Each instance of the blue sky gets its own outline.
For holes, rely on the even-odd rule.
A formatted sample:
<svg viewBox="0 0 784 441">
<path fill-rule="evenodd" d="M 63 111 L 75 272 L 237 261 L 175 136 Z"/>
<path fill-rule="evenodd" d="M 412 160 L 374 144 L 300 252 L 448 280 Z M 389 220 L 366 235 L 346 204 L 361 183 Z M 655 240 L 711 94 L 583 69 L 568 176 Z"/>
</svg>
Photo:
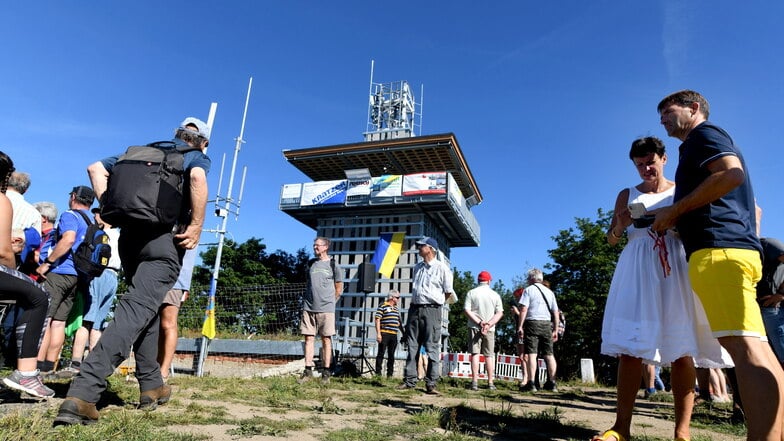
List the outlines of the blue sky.
<svg viewBox="0 0 784 441">
<path fill-rule="evenodd" d="M 577 216 L 595 219 L 597 209 L 611 209 L 619 189 L 640 182 L 626 152 L 634 138 L 651 135 L 663 138 L 671 155 L 665 174 L 674 177 L 679 141 L 668 137 L 658 122 L 656 104 L 665 94 L 688 87 L 702 92 L 711 103 L 711 120 L 728 130 L 745 155 L 763 215 L 763 235 L 784 238 L 780 177 L 783 170 L 780 143 L 784 33 L 780 21 L 784 11 L 782 2 L 680 1 L 441 2 L 393 3 L 364 2 L 152 1 L 129 2 L 12 2 L 4 6 L 0 22 L 3 60 L 0 66 L 0 148 L 34 179 L 27 200 L 51 200 L 63 209 L 71 186 L 87 183 L 86 165 L 135 144 L 167 139 L 185 115 L 206 118 L 211 101 L 219 102 L 209 153 L 213 160 L 210 195 L 215 196 L 222 154 L 230 164 L 241 121 L 249 76 L 255 78 L 239 164 L 249 168 L 239 220 L 229 219 L 229 236 L 238 241 L 260 237 L 271 251 L 309 249 L 315 232 L 277 210 L 281 184 L 309 181 L 283 158 L 282 150 L 361 141 L 366 122 L 370 63 L 375 60 L 375 82 L 407 80 L 416 92 L 424 85 L 423 134 L 455 133 L 485 200 L 473 210 L 481 226 L 481 247 L 454 249 L 452 266 L 477 273 L 485 268 L 507 284 L 530 267 L 545 265 L 557 231 L 572 227 Z M 211 216 L 205 226 L 217 228 L 220 219 Z M 214 236 L 204 233 L 202 242 L 214 242 Z"/>
</svg>

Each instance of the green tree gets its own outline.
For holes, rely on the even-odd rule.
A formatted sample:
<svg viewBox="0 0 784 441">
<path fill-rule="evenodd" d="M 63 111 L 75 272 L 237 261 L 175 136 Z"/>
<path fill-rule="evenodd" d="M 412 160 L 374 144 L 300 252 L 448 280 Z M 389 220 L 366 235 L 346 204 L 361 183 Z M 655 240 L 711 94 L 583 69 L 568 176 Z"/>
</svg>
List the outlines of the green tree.
<svg viewBox="0 0 784 441">
<path fill-rule="evenodd" d="M 565 312 L 568 326 L 564 338 L 555 345 L 555 354 L 559 364 L 559 376 L 565 378 L 579 375 L 581 358 L 593 358 L 598 378 L 605 383 L 613 383 L 617 364 L 614 358 L 600 356 L 601 334 L 603 314 L 609 288 L 618 258 L 625 242 L 625 238 L 619 245 L 611 246 L 607 243 L 606 236 L 612 217 L 612 212 L 605 212 L 599 208 L 597 220 L 593 221 L 586 218 L 576 218 L 576 227 L 561 231 L 553 238 L 557 247 L 547 251 L 553 262 L 544 267 L 550 272 L 546 276 L 557 295 L 559 308 Z"/>
<path fill-rule="evenodd" d="M 470 271 L 465 271 L 461 273 L 456 267 L 453 271 L 453 289 L 458 297 L 458 301 L 449 307 L 449 323 L 448 327 L 449 333 L 449 343 L 450 351 L 455 352 L 463 352 L 467 350 L 469 340 L 466 322 L 466 318 L 464 314 L 465 301 L 465 297 L 468 291 L 475 287 L 475 278 Z"/>
</svg>

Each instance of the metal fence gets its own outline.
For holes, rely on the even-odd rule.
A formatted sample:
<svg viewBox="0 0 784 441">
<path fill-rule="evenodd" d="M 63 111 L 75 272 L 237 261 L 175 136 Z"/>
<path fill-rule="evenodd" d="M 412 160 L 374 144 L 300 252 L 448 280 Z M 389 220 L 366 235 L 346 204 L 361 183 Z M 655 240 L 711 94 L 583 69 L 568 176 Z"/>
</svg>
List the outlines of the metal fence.
<svg viewBox="0 0 784 441">
<path fill-rule="evenodd" d="M 264 285 L 230 287 L 220 287 L 216 293 L 216 301 L 215 312 L 217 337 L 222 338 L 253 340 L 269 339 L 273 340 L 288 339 L 299 334 L 299 323 L 301 311 L 301 300 L 305 287 L 304 282 L 294 284 Z M 178 321 L 181 335 L 185 337 L 197 337 L 201 335 L 208 298 L 208 287 L 192 286 L 190 298 L 181 306 Z"/>
</svg>

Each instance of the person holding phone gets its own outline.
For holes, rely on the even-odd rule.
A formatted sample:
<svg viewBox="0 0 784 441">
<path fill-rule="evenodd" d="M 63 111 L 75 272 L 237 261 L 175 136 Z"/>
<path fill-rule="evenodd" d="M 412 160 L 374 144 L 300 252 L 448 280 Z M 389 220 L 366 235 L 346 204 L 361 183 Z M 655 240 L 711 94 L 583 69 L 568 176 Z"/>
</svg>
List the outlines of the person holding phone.
<svg viewBox="0 0 784 441">
<path fill-rule="evenodd" d="M 660 235 L 650 230 L 644 219 L 657 210 L 672 204 L 676 184 L 664 176 L 667 159 L 663 142 L 654 136 L 634 140 L 628 155 L 643 182 L 621 190 L 616 199 L 614 213 L 607 235 L 609 245 L 618 245 L 626 234 L 628 240 L 620 256 L 612 280 L 603 318 L 601 353 L 619 358 L 617 392 L 616 420 L 612 428 L 592 439 L 622 441 L 629 439 L 633 407 L 640 387 L 643 363 L 672 366 L 672 386 L 675 408 L 675 439 L 690 439 L 689 426 L 694 402 L 695 360 L 701 367 L 722 367 L 730 365 L 729 358 L 712 335 L 702 306 L 691 289 L 683 245 L 673 230 Z"/>
</svg>

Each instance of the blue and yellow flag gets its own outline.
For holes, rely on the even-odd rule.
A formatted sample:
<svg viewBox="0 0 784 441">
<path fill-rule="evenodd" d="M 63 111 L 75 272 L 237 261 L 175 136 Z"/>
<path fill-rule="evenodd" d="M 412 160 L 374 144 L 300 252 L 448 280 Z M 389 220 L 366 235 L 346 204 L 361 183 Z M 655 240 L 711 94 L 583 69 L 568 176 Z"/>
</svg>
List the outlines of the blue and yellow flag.
<svg viewBox="0 0 784 441">
<path fill-rule="evenodd" d="M 382 233 L 377 244 L 376 249 L 372 258 L 371 262 L 375 264 L 378 271 L 381 275 L 387 278 L 390 276 L 400 256 L 405 233 L 400 232 L 394 233 Z"/>
<path fill-rule="evenodd" d="M 215 294 L 216 286 L 211 286 L 211 288 L 207 307 L 205 313 L 202 334 L 211 340 L 215 338 L 216 334 L 215 302 Z M 213 278 L 212 285 L 216 285 L 217 281 Z"/>
</svg>

